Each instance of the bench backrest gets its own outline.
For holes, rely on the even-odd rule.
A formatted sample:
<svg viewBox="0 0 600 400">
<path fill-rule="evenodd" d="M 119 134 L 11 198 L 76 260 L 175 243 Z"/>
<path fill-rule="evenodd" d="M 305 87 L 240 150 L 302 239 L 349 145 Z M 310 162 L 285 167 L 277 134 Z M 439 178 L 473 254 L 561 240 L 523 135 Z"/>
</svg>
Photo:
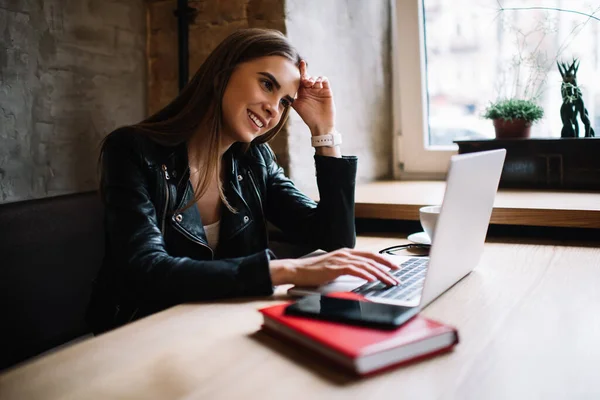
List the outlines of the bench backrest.
<svg viewBox="0 0 600 400">
<path fill-rule="evenodd" d="M 101 264 L 104 251 L 103 210 L 97 192 L 82 193 L 0 205 L 0 321 L 0 342 L 2 346 L 0 353 L 0 369 L 9 366 L 88 333 L 84 318 L 91 291 L 91 284 Z"/>
</svg>

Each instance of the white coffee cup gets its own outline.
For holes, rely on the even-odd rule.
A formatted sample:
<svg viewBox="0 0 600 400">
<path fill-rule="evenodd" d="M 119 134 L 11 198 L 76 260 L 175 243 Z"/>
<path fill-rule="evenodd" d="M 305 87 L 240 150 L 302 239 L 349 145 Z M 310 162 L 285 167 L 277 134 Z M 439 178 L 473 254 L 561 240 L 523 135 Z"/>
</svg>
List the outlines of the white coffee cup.
<svg viewBox="0 0 600 400">
<path fill-rule="evenodd" d="M 427 235 L 430 239 L 432 241 L 439 214 L 440 214 L 441 206 L 438 205 L 434 206 L 425 206 L 420 208 L 419 211 L 420 222 L 423 229 Z"/>
</svg>

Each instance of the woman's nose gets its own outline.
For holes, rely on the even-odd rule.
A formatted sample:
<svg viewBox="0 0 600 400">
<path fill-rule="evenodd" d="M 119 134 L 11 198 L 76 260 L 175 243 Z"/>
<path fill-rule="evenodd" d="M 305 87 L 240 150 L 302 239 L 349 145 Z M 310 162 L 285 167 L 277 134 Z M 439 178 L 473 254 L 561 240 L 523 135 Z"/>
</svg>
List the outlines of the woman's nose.
<svg viewBox="0 0 600 400">
<path fill-rule="evenodd" d="M 272 119 L 276 119 L 278 116 L 279 111 L 278 108 L 269 103 L 265 103 L 264 108 L 271 120 Z"/>
</svg>

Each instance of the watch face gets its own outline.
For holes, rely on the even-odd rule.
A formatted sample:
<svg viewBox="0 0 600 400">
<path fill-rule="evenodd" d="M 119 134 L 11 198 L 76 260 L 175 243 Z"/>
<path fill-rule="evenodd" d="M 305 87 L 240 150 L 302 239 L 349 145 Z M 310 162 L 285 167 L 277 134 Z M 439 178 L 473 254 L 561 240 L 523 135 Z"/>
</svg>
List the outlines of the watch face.
<svg viewBox="0 0 600 400">
<path fill-rule="evenodd" d="M 342 143 L 342 138 L 341 134 L 337 133 L 332 134 L 333 138 L 333 146 L 338 145 Z"/>
</svg>

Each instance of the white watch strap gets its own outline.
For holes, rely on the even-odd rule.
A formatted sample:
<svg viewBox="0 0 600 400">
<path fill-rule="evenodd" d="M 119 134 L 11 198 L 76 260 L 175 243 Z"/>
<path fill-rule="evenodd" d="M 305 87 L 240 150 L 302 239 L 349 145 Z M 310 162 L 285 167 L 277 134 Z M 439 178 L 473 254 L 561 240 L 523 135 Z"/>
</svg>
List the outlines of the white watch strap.
<svg viewBox="0 0 600 400">
<path fill-rule="evenodd" d="M 342 143 L 342 134 L 335 132 L 329 134 L 316 136 L 311 136 L 311 143 L 313 147 L 321 147 L 325 146 L 329 147 L 333 147 Z"/>
</svg>

